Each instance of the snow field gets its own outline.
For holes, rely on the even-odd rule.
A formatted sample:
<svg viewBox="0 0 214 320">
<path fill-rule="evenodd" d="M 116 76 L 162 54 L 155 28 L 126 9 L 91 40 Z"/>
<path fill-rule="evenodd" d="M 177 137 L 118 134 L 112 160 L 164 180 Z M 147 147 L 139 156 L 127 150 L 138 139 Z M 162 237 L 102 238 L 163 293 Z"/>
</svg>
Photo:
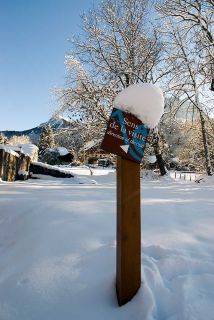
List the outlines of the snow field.
<svg viewBox="0 0 214 320">
<path fill-rule="evenodd" d="M 120 308 L 117 305 L 115 292 L 116 208 L 115 174 L 111 174 L 92 176 L 97 184 L 81 184 L 72 179 L 33 180 L 24 182 L 6 183 L 0 181 L 0 320 L 69 319 L 80 320 L 86 319 L 123 320 L 188 320 L 213 319 L 214 283 L 214 250 L 213 246 L 214 236 L 213 230 L 214 218 L 213 211 L 214 201 L 213 196 L 214 184 L 210 182 L 201 184 L 185 181 L 175 181 L 171 179 L 151 180 L 142 180 L 142 286 L 139 292 L 131 302 Z"/>
<path fill-rule="evenodd" d="M 91 176 L 91 171 L 92 173 L 92 179 L 94 175 L 95 176 L 102 176 L 107 175 L 110 173 L 114 173 L 115 171 L 115 169 L 111 168 L 106 168 L 95 166 L 97 167 L 92 167 L 86 166 L 84 165 L 75 167 L 67 166 L 67 167 L 63 165 L 58 167 L 65 172 L 67 171 L 73 173 L 78 176 Z"/>
</svg>

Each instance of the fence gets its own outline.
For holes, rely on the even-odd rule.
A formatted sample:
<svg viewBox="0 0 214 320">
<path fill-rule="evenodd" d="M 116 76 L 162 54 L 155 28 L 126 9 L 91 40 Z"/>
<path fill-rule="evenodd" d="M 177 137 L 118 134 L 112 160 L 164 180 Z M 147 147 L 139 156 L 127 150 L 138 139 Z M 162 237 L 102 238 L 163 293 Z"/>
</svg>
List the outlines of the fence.
<svg viewBox="0 0 214 320">
<path fill-rule="evenodd" d="M 202 175 L 201 173 L 197 173 L 192 171 L 180 171 L 176 172 L 176 170 L 174 173 L 174 177 L 175 179 L 179 179 L 189 181 L 197 181 L 198 179 Z"/>
<path fill-rule="evenodd" d="M 9 181 L 9 182 L 17 180 L 24 180 L 28 178 L 31 158 L 23 154 L 18 155 L 8 152 L 3 149 L 0 149 L 0 178 L 4 181 Z"/>
</svg>

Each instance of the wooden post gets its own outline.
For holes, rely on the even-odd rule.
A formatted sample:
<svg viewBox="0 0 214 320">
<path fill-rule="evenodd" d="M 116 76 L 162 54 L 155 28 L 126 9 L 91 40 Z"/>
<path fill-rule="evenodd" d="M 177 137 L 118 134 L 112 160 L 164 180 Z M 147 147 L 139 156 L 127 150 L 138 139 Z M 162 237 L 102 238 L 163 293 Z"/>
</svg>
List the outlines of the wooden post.
<svg viewBox="0 0 214 320">
<path fill-rule="evenodd" d="M 4 175 L 4 165 L 5 151 L 1 149 L 0 150 L 0 179 L 1 177 L 4 181 L 3 177 Z"/>
<path fill-rule="evenodd" d="M 140 164 L 134 162 L 129 160 L 118 157 L 117 162 L 117 265 L 116 286 L 118 302 L 120 306 L 131 300 L 141 286 L 141 227 L 140 204 Z"/>
</svg>

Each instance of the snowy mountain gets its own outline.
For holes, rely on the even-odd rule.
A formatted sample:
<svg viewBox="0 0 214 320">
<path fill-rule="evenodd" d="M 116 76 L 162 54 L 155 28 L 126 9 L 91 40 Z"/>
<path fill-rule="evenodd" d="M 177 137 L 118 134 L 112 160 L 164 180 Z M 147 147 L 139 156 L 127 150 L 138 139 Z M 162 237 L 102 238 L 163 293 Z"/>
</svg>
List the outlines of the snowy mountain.
<svg viewBox="0 0 214 320">
<path fill-rule="evenodd" d="M 29 136 L 31 140 L 33 143 L 37 143 L 42 129 L 45 126 L 49 125 L 51 126 L 53 130 L 55 130 L 69 126 L 69 120 L 62 117 L 51 117 L 49 121 L 45 122 L 34 128 L 21 131 L 2 131 L 2 132 L 7 138 L 11 138 L 13 136 L 23 136 L 21 135 Z"/>
</svg>

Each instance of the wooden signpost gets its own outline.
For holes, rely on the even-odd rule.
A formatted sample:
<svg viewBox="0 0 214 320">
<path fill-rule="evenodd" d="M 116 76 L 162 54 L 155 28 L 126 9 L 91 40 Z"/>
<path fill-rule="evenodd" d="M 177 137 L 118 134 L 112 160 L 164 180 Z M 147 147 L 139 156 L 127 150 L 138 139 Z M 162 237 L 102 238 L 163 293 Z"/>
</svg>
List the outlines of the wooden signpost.
<svg viewBox="0 0 214 320">
<path fill-rule="evenodd" d="M 105 136 L 101 145 L 102 149 L 111 153 L 118 155 L 117 164 L 117 256 L 116 279 L 116 286 L 118 302 L 120 306 L 131 300 L 141 286 L 141 225 L 140 202 L 140 163 L 143 157 L 146 140 L 149 130 L 140 120 L 133 115 L 114 108 L 111 115 L 107 128 Z"/>
</svg>

